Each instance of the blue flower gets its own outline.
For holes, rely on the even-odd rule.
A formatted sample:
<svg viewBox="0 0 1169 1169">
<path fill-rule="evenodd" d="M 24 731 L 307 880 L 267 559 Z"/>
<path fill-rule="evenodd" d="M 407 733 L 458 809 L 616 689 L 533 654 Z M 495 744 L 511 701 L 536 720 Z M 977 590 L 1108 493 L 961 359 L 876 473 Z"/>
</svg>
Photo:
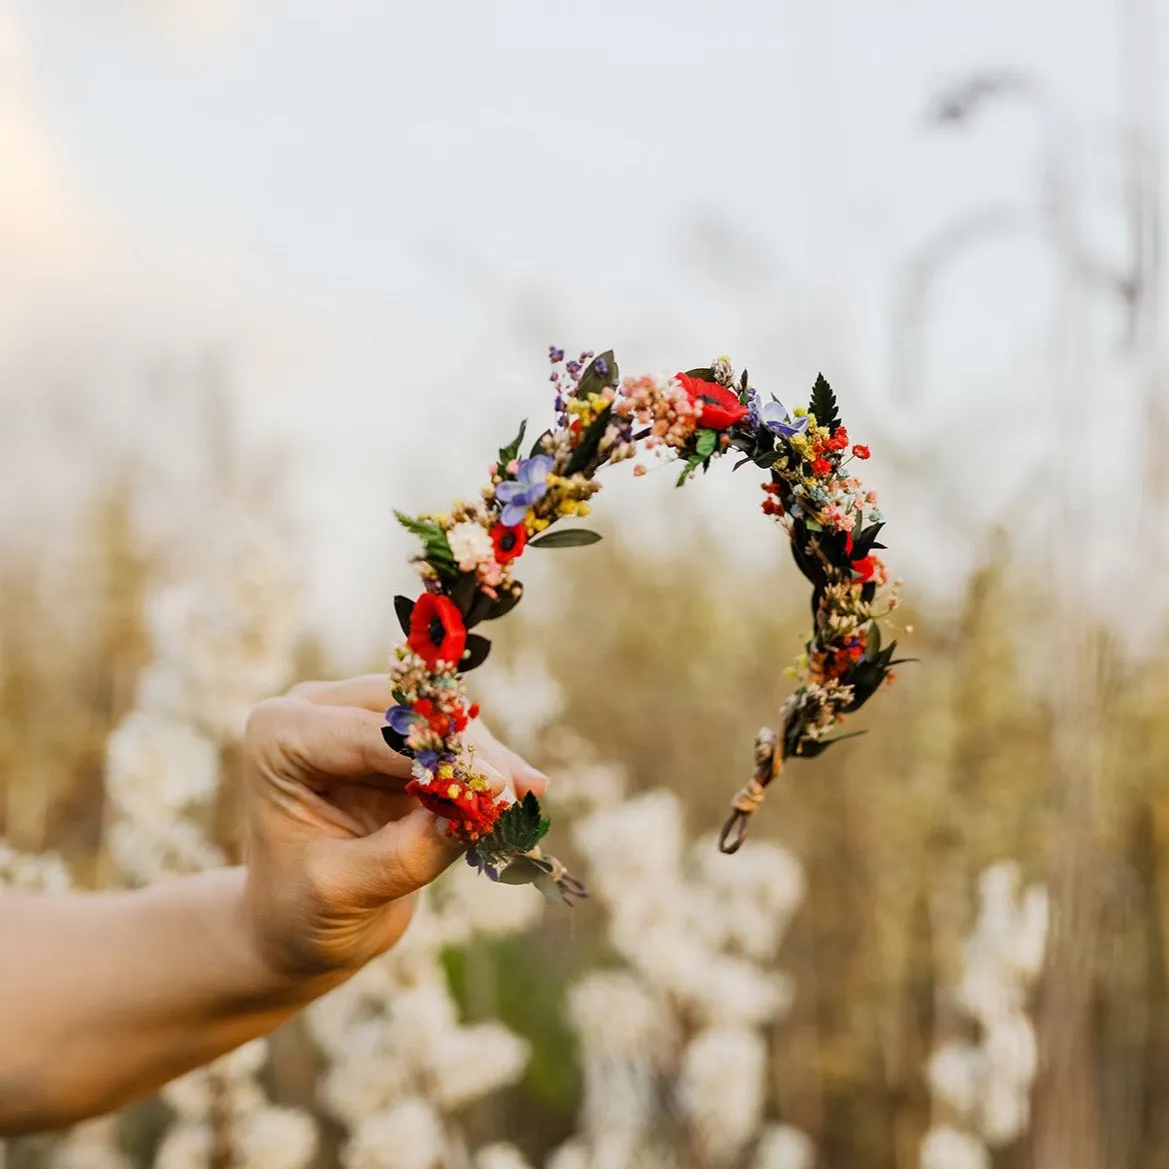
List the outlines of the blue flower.
<svg viewBox="0 0 1169 1169">
<path fill-rule="evenodd" d="M 547 491 L 547 479 L 553 467 L 553 458 L 547 455 L 537 455 L 519 462 L 516 480 L 500 483 L 495 490 L 496 498 L 504 505 L 500 518 L 503 525 L 510 527 L 522 522 L 527 512 Z"/>
<path fill-rule="evenodd" d="M 413 723 L 422 716 L 415 714 L 408 706 L 396 705 L 387 710 L 385 716 L 392 730 L 402 736 L 406 736 L 409 732 Z"/>
<path fill-rule="evenodd" d="M 493 866 L 483 857 L 479 854 L 477 849 L 471 849 L 466 855 L 466 861 L 473 868 L 489 877 L 493 881 L 498 881 L 500 877 L 499 870 Z"/>
<path fill-rule="evenodd" d="M 422 767 L 433 774 L 436 772 L 439 764 L 439 757 L 436 751 L 430 750 L 419 750 L 414 757 L 415 761 Z"/>
<path fill-rule="evenodd" d="M 747 401 L 748 411 L 747 424 L 751 430 L 758 430 L 761 423 L 761 401 L 760 396 L 757 390 L 752 388 L 748 390 Z"/>
<path fill-rule="evenodd" d="M 773 401 L 762 406 L 760 413 L 761 419 L 766 428 L 776 435 L 787 438 L 803 433 L 808 427 L 809 419 L 806 415 L 793 420 L 787 408 L 781 403 L 777 401 Z"/>
</svg>

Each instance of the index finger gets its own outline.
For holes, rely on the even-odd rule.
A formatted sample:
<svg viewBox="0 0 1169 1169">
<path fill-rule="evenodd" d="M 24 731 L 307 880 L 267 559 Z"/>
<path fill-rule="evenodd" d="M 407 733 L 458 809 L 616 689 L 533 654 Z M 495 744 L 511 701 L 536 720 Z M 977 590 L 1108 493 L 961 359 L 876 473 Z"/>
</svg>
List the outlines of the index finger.
<svg viewBox="0 0 1169 1169">
<path fill-rule="evenodd" d="M 411 776 L 411 762 L 390 748 L 382 736 L 383 718 L 372 711 L 350 706 L 323 705 L 286 697 L 270 699 L 256 707 L 248 721 L 246 741 L 256 761 L 273 770 L 300 779 L 320 778 L 355 779 L 376 774 L 404 780 Z"/>
</svg>

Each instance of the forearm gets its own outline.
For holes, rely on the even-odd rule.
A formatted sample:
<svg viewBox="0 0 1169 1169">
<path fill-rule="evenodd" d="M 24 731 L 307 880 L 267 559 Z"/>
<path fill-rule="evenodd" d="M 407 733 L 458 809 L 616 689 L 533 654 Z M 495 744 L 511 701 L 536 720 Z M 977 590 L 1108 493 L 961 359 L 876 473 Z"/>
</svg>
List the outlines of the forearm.
<svg viewBox="0 0 1169 1169">
<path fill-rule="evenodd" d="M 0 937 L 9 940 L 0 959 L 0 1136 L 60 1126 L 125 1105 L 182 1073 L 271 1030 L 306 1003 L 341 980 L 339 975 L 301 983 L 278 975 L 265 960 L 244 911 L 244 869 L 227 869 L 179 879 L 135 892 L 49 896 L 0 895 Z"/>
</svg>

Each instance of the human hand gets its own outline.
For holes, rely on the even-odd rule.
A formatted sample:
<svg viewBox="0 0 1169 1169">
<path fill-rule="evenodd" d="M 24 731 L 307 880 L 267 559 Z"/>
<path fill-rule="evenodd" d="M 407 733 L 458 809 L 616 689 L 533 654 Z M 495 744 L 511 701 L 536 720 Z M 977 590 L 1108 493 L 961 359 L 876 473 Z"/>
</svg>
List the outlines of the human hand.
<svg viewBox="0 0 1169 1169">
<path fill-rule="evenodd" d="M 416 892 L 437 877 L 463 851 L 438 819 L 403 791 L 411 773 L 409 760 L 389 749 L 381 735 L 386 708 L 393 704 L 388 677 L 372 675 L 335 683 L 302 683 L 283 697 L 267 700 L 252 712 L 245 735 L 249 845 L 245 911 L 263 954 L 279 975 L 296 980 L 345 976 L 394 944 L 408 925 Z M 476 755 L 476 768 L 499 790 L 542 795 L 548 780 L 500 742 L 476 719 L 462 737 Z"/>
</svg>

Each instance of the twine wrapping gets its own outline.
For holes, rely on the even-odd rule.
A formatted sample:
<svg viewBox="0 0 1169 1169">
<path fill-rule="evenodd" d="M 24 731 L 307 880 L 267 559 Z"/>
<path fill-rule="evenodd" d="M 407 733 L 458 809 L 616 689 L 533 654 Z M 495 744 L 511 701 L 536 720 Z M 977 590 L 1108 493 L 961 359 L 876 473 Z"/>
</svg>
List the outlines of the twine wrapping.
<svg viewBox="0 0 1169 1169">
<path fill-rule="evenodd" d="M 766 787 L 778 776 L 783 766 L 783 756 L 776 731 L 764 727 L 755 738 L 755 772 L 735 795 L 731 803 L 731 812 L 723 827 L 719 837 L 719 849 L 725 854 L 732 854 L 738 850 L 746 839 L 749 820 L 762 803 L 766 794 Z"/>
</svg>

